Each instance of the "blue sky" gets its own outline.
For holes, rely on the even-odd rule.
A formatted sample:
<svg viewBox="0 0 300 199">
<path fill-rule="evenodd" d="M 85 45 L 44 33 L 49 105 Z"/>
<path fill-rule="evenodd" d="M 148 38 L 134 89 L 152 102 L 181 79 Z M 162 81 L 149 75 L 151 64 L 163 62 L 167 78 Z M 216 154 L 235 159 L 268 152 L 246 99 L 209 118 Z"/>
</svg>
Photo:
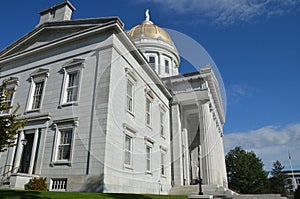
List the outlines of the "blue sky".
<svg viewBox="0 0 300 199">
<path fill-rule="evenodd" d="M 288 169 L 288 149 L 291 154 L 294 167 L 300 169 L 300 93 L 299 89 L 300 81 L 299 75 L 300 71 L 300 0 L 204 0 L 200 1 L 196 0 L 150 0 L 113 0 L 107 1 L 87 0 L 83 1 L 71 0 L 72 4 L 78 9 L 73 13 L 73 19 L 112 16 L 119 16 L 124 23 L 126 31 L 144 19 L 144 12 L 146 8 L 150 9 L 151 20 L 161 27 L 180 32 L 195 40 L 204 48 L 214 61 L 220 72 L 225 86 L 227 97 L 227 106 L 226 123 L 224 127 L 225 136 L 224 140 L 226 152 L 236 146 L 241 146 L 247 150 L 252 150 L 263 160 L 266 169 L 270 169 L 274 161 L 278 160 Z M 4 48 L 34 28 L 38 24 L 39 18 L 38 12 L 55 4 L 62 0 L 28 0 L 26 1 L 6 1 L 1 4 L 0 38 L 0 49 Z M 189 72 L 191 67 L 183 60 L 180 71 Z"/>
</svg>

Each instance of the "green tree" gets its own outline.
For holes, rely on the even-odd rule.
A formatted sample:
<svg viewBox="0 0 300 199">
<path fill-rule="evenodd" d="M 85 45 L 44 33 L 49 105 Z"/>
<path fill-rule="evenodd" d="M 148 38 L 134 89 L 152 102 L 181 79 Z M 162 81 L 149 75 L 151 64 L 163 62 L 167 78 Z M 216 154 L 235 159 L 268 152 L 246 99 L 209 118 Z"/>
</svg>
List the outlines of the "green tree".
<svg viewBox="0 0 300 199">
<path fill-rule="evenodd" d="M 285 187 L 287 185 L 288 181 L 287 178 L 289 177 L 284 173 L 283 172 L 284 167 L 277 159 L 277 161 L 273 163 L 273 167 L 271 173 L 271 178 L 269 179 L 270 191 L 272 193 L 281 194 L 282 196 L 286 196 L 287 193 Z"/>
<path fill-rule="evenodd" d="M 1 86 L 0 87 L 0 114 L 1 112 L 0 121 L 0 152 L 4 151 L 6 149 L 15 145 L 16 136 L 18 132 L 19 129 L 24 127 L 26 120 L 23 120 L 17 119 L 19 116 L 18 111 L 20 107 L 18 104 L 16 108 L 11 107 L 9 100 L 10 101 L 11 97 L 15 91 L 13 90 L 7 90 L 6 86 L 6 82 L 3 82 Z"/>
<path fill-rule="evenodd" d="M 294 195 L 294 199 L 300 199 L 300 186 L 298 186 L 297 190 L 296 190 Z"/>
<path fill-rule="evenodd" d="M 260 158 L 259 159 L 253 151 L 247 152 L 240 147 L 236 147 L 228 152 L 225 158 L 227 171 L 228 181 L 229 188 L 239 193 L 246 194 L 265 193 L 265 186 L 267 182 L 267 173 L 263 169 L 263 164 Z"/>
</svg>

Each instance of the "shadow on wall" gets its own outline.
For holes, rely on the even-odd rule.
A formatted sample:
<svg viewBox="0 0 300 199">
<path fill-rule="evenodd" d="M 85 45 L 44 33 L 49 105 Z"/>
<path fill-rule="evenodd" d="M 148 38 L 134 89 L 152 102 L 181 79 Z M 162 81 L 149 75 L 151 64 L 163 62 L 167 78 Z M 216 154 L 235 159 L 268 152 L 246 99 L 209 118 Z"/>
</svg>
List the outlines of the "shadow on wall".
<svg viewBox="0 0 300 199">
<path fill-rule="evenodd" d="M 98 176 L 92 176 L 88 177 L 86 185 L 79 191 L 81 192 L 97 192 L 102 193 L 103 191 L 103 174 L 102 174 Z"/>
</svg>

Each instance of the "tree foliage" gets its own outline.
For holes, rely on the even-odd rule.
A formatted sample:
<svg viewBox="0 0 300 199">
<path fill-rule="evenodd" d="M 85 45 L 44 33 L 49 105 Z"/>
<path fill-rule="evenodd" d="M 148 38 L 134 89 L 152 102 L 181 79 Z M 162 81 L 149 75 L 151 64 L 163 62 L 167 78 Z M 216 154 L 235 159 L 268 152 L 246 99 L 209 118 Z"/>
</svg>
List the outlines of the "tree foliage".
<svg viewBox="0 0 300 199">
<path fill-rule="evenodd" d="M 294 199 L 300 199 L 300 186 L 298 186 L 297 190 L 296 190 L 294 195 Z"/>
<path fill-rule="evenodd" d="M 26 121 L 24 120 L 17 119 L 19 116 L 18 111 L 20 107 L 18 104 L 15 109 L 8 103 L 14 91 L 15 90 L 7 90 L 6 86 L 6 82 L 4 82 L 0 87 L 0 114 L 1 112 L 0 121 L 0 152 L 4 151 L 6 149 L 15 145 L 16 136 L 18 133 L 19 128 L 23 128 Z"/>
<path fill-rule="evenodd" d="M 225 158 L 227 171 L 228 181 L 229 188 L 239 193 L 244 194 L 248 194 L 265 193 L 265 185 L 267 182 L 267 173 L 263 169 L 263 164 L 260 158 L 259 159 L 253 151 L 247 152 L 240 147 L 236 147 L 228 152 Z"/>
<path fill-rule="evenodd" d="M 284 167 L 277 159 L 277 161 L 273 163 L 273 167 L 271 173 L 271 178 L 269 179 L 270 193 L 281 194 L 282 196 L 286 196 L 287 194 L 286 190 L 286 186 L 288 186 L 288 176 L 284 173 L 283 172 Z"/>
</svg>

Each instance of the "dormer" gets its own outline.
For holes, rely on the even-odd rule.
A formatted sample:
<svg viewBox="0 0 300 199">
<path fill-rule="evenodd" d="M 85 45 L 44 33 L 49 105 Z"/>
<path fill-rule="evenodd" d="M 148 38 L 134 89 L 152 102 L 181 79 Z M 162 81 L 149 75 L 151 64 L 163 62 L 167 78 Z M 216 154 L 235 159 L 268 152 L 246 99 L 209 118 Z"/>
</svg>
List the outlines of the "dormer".
<svg viewBox="0 0 300 199">
<path fill-rule="evenodd" d="M 44 10 L 40 11 L 40 21 L 38 25 L 40 25 L 46 22 L 59 21 L 70 20 L 71 18 L 72 12 L 76 10 L 74 6 L 68 1 L 64 1 L 64 2 L 57 4 L 51 7 Z"/>
</svg>

